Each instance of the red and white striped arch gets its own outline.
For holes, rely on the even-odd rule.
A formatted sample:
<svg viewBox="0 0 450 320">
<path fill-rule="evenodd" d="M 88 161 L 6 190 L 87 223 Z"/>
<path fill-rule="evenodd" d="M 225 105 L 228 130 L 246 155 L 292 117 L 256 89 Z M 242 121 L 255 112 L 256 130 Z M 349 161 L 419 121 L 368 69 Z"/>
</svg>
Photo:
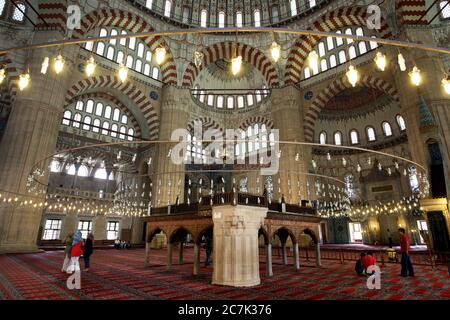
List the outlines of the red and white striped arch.
<svg viewBox="0 0 450 320">
<path fill-rule="evenodd" d="M 426 0 L 401 0 L 397 1 L 396 0 L 397 19 L 399 19 L 401 24 L 412 25 L 418 24 L 422 24 L 426 25 L 428 22 L 426 16 L 423 16 L 426 14 L 427 8 Z"/>
<path fill-rule="evenodd" d="M 119 99 L 112 95 L 107 93 L 101 92 L 94 92 L 90 93 L 86 93 L 73 97 L 70 101 L 66 108 L 80 100 L 84 101 L 90 99 L 100 99 L 105 100 L 112 103 L 116 106 L 123 112 L 127 115 L 131 122 L 135 132 L 135 136 L 140 137 L 141 135 L 141 129 L 135 117 L 131 112 Z"/>
<path fill-rule="evenodd" d="M 325 32 L 329 32 L 348 26 L 366 26 L 368 14 L 367 11 L 367 7 L 344 7 L 328 13 L 312 24 L 311 30 Z M 301 74 L 305 61 L 310 53 L 317 45 L 321 38 L 316 36 L 301 36 L 299 40 L 294 44 L 288 56 L 288 58 L 285 73 L 285 83 L 288 84 L 298 83 L 301 78 Z M 380 38 L 390 38 L 392 35 L 388 26 L 383 18 L 382 19 L 381 29 L 378 32 Z"/>
<path fill-rule="evenodd" d="M 82 80 L 73 85 L 67 92 L 65 101 L 67 106 L 75 97 L 89 90 L 105 88 L 118 90 L 134 102 L 136 106 L 140 109 L 146 120 L 149 131 L 149 139 L 154 140 L 158 139 L 159 129 L 159 121 L 157 113 L 149 100 L 144 93 L 129 81 L 123 83 L 115 77 L 111 76 L 98 76 Z"/>
<path fill-rule="evenodd" d="M 9 94 L 11 99 L 11 102 L 13 102 L 17 93 L 18 89 L 18 84 L 19 76 L 20 72 L 19 69 L 13 61 L 8 55 L 2 55 L 4 56 L 0 56 L 0 67 L 5 68 L 6 73 L 6 77 L 5 81 L 7 85 Z"/>
<path fill-rule="evenodd" d="M 345 76 L 335 80 L 315 98 L 305 116 L 304 126 L 305 136 L 305 140 L 308 142 L 313 142 L 314 138 L 314 130 L 316 121 L 320 112 L 331 99 L 341 92 L 352 87 Z M 360 83 L 361 85 L 379 90 L 391 96 L 395 101 L 399 102 L 399 96 L 397 90 L 389 83 L 382 79 L 371 76 L 362 76 Z"/>
<path fill-rule="evenodd" d="M 236 49 L 236 44 L 232 42 L 220 42 L 212 45 L 202 50 L 204 56 L 203 61 L 201 66 L 197 68 L 193 62 L 189 64 L 184 73 L 182 81 L 182 86 L 191 88 L 196 78 L 203 68 L 216 61 L 222 59 L 232 60 Z M 272 87 L 279 86 L 279 78 L 275 67 L 271 61 L 267 58 L 263 52 L 256 48 L 250 46 L 246 44 L 238 43 L 237 54 L 242 56 L 243 60 L 244 61 L 252 65 L 259 70 L 266 80 L 267 84 Z"/>
<path fill-rule="evenodd" d="M 273 121 L 266 118 L 267 117 L 261 116 L 253 116 L 244 120 L 239 127 L 240 129 L 245 130 L 250 126 L 256 124 L 265 124 L 267 129 L 272 129 L 273 127 Z"/>
<path fill-rule="evenodd" d="M 219 131 L 217 132 L 223 132 L 223 130 L 217 122 L 213 119 L 209 117 L 200 117 L 195 119 L 188 123 L 187 128 L 187 130 L 191 133 L 195 132 L 194 131 L 195 122 L 200 122 L 202 125 L 202 134 L 208 130 L 212 129 L 217 130 Z"/>
<path fill-rule="evenodd" d="M 130 12 L 114 9 L 99 9 L 101 10 L 91 12 L 82 18 L 81 23 L 81 29 L 75 30 L 73 37 L 77 39 L 85 37 L 88 33 L 91 30 L 98 27 L 116 27 L 133 33 L 150 32 L 155 30 L 142 18 Z M 167 50 L 167 55 L 165 60 L 161 66 L 162 80 L 165 84 L 177 85 L 177 78 L 176 65 L 170 49 L 167 45 L 163 38 L 159 36 L 149 37 L 143 39 L 150 51 L 153 52 L 159 47 L 165 47 Z"/>
</svg>

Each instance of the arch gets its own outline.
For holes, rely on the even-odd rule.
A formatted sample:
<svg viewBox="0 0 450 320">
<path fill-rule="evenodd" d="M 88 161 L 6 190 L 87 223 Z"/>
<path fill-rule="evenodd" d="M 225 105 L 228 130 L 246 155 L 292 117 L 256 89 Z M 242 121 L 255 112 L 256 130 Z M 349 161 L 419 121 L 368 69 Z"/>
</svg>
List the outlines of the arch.
<svg viewBox="0 0 450 320">
<path fill-rule="evenodd" d="M 367 7 L 355 6 L 351 7 L 340 8 L 328 13 L 312 24 L 311 30 L 327 32 L 348 26 L 366 26 L 366 22 L 368 17 Z M 305 61 L 309 54 L 316 46 L 322 38 L 317 36 L 311 36 L 311 37 L 303 35 L 295 43 L 289 53 L 285 73 L 285 84 L 291 84 L 298 83 L 301 78 L 301 73 Z M 391 31 L 384 18 L 381 19 L 381 29 L 378 31 L 381 38 L 390 38 L 392 35 Z"/>
<path fill-rule="evenodd" d="M 168 238 L 168 242 L 171 243 L 175 243 L 180 242 L 181 239 L 186 237 L 189 234 L 193 235 L 193 234 L 190 230 L 185 227 L 179 227 L 174 230 L 173 231 Z"/>
<path fill-rule="evenodd" d="M 273 238 L 276 234 L 280 239 L 281 242 L 283 237 L 286 240 L 289 235 L 291 238 L 292 243 L 294 244 L 298 243 L 297 240 L 297 239 L 294 234 L 291 230 L 285 227 L 279 227 L 275 232 L 274 231 L 272 236 Z"/>
<path fill-rule="evenodd" d="M 135 130 L 135 135 L 139 137 L 141 136 L 141 129 L 139 124 L 136 118 L 128 108 L 119 99 L 112 95 L 104 92 L 93 92 L 91 93 L 86 93 L 73 97 L 70 101 L 65 107 L 67 108 L 70 105 L 76 102 L 77 100 L 94 99 L 98 98 L 107 100 L 113 103 L 118 106 L 120 110 L 126 114 L 131 121 L 132 125 Z"/>
<path fill-rule="evenodd" d="M 263 226 L 262 225 L 258 231 L 258 240 L 260 236 L 263 236 L 264 240 L 264 244 L 266 245 L 270 244 L 270 240 L 269 233 L 265 230 Z"/>
<path fill-rule="evenodd" d="M 78 39 L 85 37 L 89 31 L 97 27 L 117 27 L 127 31 L 136 33 L 145 32 L 150 32 L 155 31 L 144 19 L 130 12 L 114 9 L 104 8 L 99 10 L 88 13 L 81 20 L 81 28 L 74 31 L 73 38 Z M 165 47 L 167 50 L 167 57 L 160 67 L 163 75 L 162 80 L 165 83 L 171 85 L 177 85 L 177 75 L 176 66 L 173 55 L 170 48 L 161 36 L 153 36 L 142 39 L 152 53 L 159 47 Z"/>
<path fill-rule="evenodd" d="M 197 235 L 194 239 L 194 243 L 200 245 L 202 240 L 202 238 L 204 235 L 213 236 L 213 224 L 212 224 L 203 228 Z"/>
<path fill-rule="evenodd" d="M 97 76 L 81 80 L 73 85 L 67 92 L 65 101 L 67 106 L 73 98 L 89 90 L 102 88 L 115 89 L 120 91 L 133 101 L 143 114 L 146 120 L 149 132 L 149 139 L 154 140 L 158 139 L 159 129 L 159 121 L 157 113 L 146 95 L 130 81 L 123 83 L 114 76 Z"/>
<path fill-rule="evenodd" d="M 313 142 L 315 123 L 321 110 L 334 96 L 347 89 L 352 87 L 345 76 L 337 79 L 332 82 L 314 99 L 305 116 L 305 127 L 304 125 L 305 139 L 308 142 Z M 380 90 L 389 95 L 396 101 L 399 102 L 399 95 L 396 89 L 389 83 L 382 79 L 367 75 L 361 77 L 360 85 Z"/>
<path fill-rule="evenodd" d="M 305 228 L 303 231 L 303 233 L 309 235 L 313 241 L 315 243 L 313 244 L 317 244 L 319 240 L 317 236 L 314 231 L 309 228 Z"/>
<path fill-rule="evenodd" d="M 396 1 L 396 5 L 397 17 L 401 24 L 412 25 L 417 24 L 421 24 L 425 25 L 429 23 L 426 17 L 427 9 L 426 0 L 413 0 L 415 1 L 407 0 L 400 0 Z M 419 21 L 420 17 L 422 19 Z"/>
<path fill-rule="evenodd" d="M 243 130 L 246 130 L 246 128 L 254 124 L 264 124 L 266 125 L 266 129 L 273 129 L 273 121 L 266 118 L 267 117 L 261 116 L 253 116 L 246 119 L 240 124 L 239 128 Z"/>
<path fill-rule="evenodd" d="M 163 232 L 167 239 L 167 232 L 163 229 L 159 227 L 154 227 L 156 228 L 151 229 L 149 233 L 148 231 L 147 238 L 148 239 L 146 239 L 148 243 L 152 242 L 153 239 L 155 235 L 160 233 Z"/>
<path fill-rule="evenodd" d="M 211 45 L 201 51 L 204 55 L 202 63 L 198 68 L 192 61 L 187 67 L 183 75 L 182 84 L 183 87 L 192 87 L 198 74 L 208 65 L 220 59 L 224 59 L 231 60 L 235 51 L 235 42 L 222 42 Z M 252 65 L 259 70 L 264 77 L 268 85 L 272 87 L 279 86 L 279 78 L 275 67 L 269 58 L 267 58 L 263 52 L 258 49 L 242 43 L 238 43 L 237 53 L 242 56 L 243 60 L 244 61 Z"/>
<path fill-rule="evenodd" d="M 200 117 L 196 119 L 191 121 L 187 126 L 187 130 L 192 133 L 194 130 L 195 122 L 197 122 L 197 121 L 202 123 L 202 133 L 206 132 L 207 130 L 212 129 L 218 130 L 223 133 L 223 130 L 217 122 L 213 119 L 209 117 Z"/>
</svg>

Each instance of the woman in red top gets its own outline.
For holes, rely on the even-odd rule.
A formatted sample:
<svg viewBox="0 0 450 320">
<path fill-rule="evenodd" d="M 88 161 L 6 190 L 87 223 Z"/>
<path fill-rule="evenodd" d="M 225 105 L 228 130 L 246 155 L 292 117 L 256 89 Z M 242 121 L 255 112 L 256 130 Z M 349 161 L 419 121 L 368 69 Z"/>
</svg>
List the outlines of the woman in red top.
<svg viewBox="0 0 450 320">
<path fill-rule="evenodd" d="M 404 228 L 400 228 L 398 229 L 400 236 L 401 258 L 401 276 L 403 277 L 407 277 L 408 275 L 414 277 L 414 272 L 412 263 L 410 257 L 409 253 L 410 247 L 409 240 L 408 236 L 407 236 Z"/>
<path fill-rule="evenodd" d="M 75 233 L 74 238 L 72 244 L 71 256 L 71 260 L 70 265 L 67 270 L 68 273 L 79 272 L 80 268 L 79 259 L 83 252 L 83 242 L 82 235 L 80 230 L 79 230 Z"/>
<path fill-rule="evenodd" d="M 372 252 L 368 252 L 365 256 L 361 258 L 362 263 L 364 267 L 365 273 L 369 266 L 377 264 L 376 263 L 376 261 L 374 257 Z"/>
</svg>

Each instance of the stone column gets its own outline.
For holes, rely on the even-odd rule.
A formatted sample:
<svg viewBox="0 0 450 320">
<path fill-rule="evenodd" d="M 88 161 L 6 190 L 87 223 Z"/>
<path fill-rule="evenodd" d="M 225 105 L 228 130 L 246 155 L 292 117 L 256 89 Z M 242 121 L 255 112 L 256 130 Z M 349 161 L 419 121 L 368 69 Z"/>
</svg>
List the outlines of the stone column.
<svg viewBox="0 0 450 320">
<path fill-rule="evenodd" d="M 194 245 L 194 262 L 193 275 L 198 275 L 200 272 L 200 245 L 196 243 Z"/>
<path fill-rule="evenodd" d="M 266 260 L 266 264 L 267 276 L 271 277 L 273 276 L 272 259 L 272 246 L 270 243 L 266 245 L 266 253 L 267 255 Z"/>
<path fill-rule="evenodd" d="M 286 241 L 284 242 L 282 242 L 282 254 L 283 264 L 286 265 L 288 264 L 287 249 L 286 245 Z"/>
<path fill-rule="evenodd" d="M 298 243 L 295 243 L 294 246 L 294 268 L 295 270 L 299 270 L 300 269 L 299 254 L 299 247 Z"/>
<path fill-rule="evenodd" d="M 0 147 L 0 182 L 4 190 L 21 194 L 27 194 L 27 178 L 33 165 L 42 159 L 54 153 L 59 130 L 66 93 L 72 79 L 74 60 L 78 51 L 76 46 L 66 46 L 62 53 L 66 59 L 65 70 L 57 76 L 51 65 L 46 75 L 40 73 L 42 63 L 45 56 L 54 57 L 55 53 L 54 49 L 39 49 L 31 51 L 31 56 L 26 63 L 30 71 L 31 79 L 29 87 L 17 93 Z M 39 208 L 0 206 L 0 253 L 11 252 L 32 252 L 37 251 L 37 238 L 43 210 Z M 34 36 L 34 42 L 45 42 L 50 39 L 61 40 L 61 34 L 53 32 L 37 32 Z M 49 175 L 48 162 L 41 169 L 45 170 L 45 175 L 39 180 L 45 184 L 48 180 Z M 43 196 L 42 199 L 33 199 L 36 203 L 44 200 Z"/>
<path fill-rule="evenodd" d="M 316 264 L 319 268 L 321 265 L 321 256 L 320 247 L 320 243 L 318 243 L 320 242 L 316 243 Z"/>
<path fill-rule="evenodd" d="M 167 244 L 167 270 L 169 270 L 169 272 L 172 268 L 172 245 L 169 241 Z"/>
<path fill-rule="evenodd" d="M 306 175 L 297 175 L 297 172 L 306 172 L 310 152 L 304 146 L 288 145 L 284 145 L 280 144 L 281 157 L 279 160 L 279 174 L 273 177 L 274 186 L 273 201 L 278 202 L 284 194 L 285 202 L 298 204 L 301 199 L 306 199 Z M 304 141 L 303 115 L 300 107 L 301 101 L 299 91 L 293 87 L 288 87 L 280 89 L 273 89 L 271 99 L 271 110 L 274 129 L 279 129 L 279 141 L 293 141 L 300 142 Z"/>
<path fill-rule="evenodd" d="M 183 255 L 183 249 L 184 249 L 183 247 L 184 245 L 182 241 L 181 241 L 179 245 L 179 263 L 180 265 L 184 264 Z"/>
<path fill-rule="evenodd" d="M 184 203 L 184 164 L 176 165 L 168 155 L 176 144 L 173 144 L 159 144 L 157 147 L 158 149 L 154 173 L 156 174 L 153 178 L 153 194 L 156 201 L 152 204 L 156 207 L 166 206 L 169 204 L 175 204 L 179 188 L 178 184 L 180 181 L 180 188 L 179 203 Z M 172 132 L 177 129 L 186 129 L 188 124 L 189 114 L 188 108 L 190 99 L 188 90 L 183 90 L 170 86 L 163 88 L 161 116 L 159 140 L 171 140 Z"/>
<path fill-rule="evenodd" d="M 254 286 L 260 284 L 259 265 L 259 255 L 258 232 L 267 214 L 267 208 L 256 207 L 237 205 L 238 206 L 225 205 L 213 207 L 214 236 L 213 245 L 213 275 L 212 284 L 225 285 L 237 287 L 245 287 Z"/>
<path fill-rule="evenodd" d="M 145 247 L 145 260 L 144 265 L 145 267 L 149 266 L 149 262 L 150 246 L 150 242 L 147 242 L 146 240 Z"/>
</svg>

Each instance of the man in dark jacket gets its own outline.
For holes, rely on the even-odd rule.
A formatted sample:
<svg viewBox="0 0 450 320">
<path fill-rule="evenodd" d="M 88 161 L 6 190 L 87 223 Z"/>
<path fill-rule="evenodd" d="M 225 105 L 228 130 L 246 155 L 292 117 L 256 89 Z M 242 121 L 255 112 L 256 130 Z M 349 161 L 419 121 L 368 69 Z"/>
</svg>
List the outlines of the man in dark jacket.
<svg viewBox="0 0 450 320">
<path fill-rule="evenodd" d="M 90 265 L 90 256 L 92 255 L 93 251 L 93 245 L 94 237 L 92 233 L 90 233 L 87 238 L 84 246 L 84 250 L 83 257 L 84 261 L 85 271 L 89 271 Z"/>
</svg>

